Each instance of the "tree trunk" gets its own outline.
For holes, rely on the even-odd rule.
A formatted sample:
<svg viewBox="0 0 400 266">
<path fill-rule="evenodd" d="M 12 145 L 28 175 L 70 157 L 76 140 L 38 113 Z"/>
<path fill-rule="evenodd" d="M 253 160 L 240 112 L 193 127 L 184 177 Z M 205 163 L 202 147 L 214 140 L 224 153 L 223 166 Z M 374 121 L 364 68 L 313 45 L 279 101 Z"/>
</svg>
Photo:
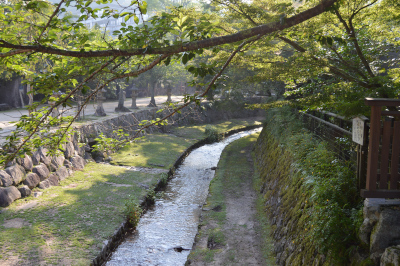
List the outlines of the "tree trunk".
<svg viewBox="0 0 400 266">
<path fill-rule="evenodd" d="M 153 83 L 152 87 L 151 88 L 151 99 L 149 104 L 148 107 L 155 107 L 157 106 L 155 100 L 155 91 L 156 83 Z"/>
<path fill-rule="evenodd" d="M 15 108 L 22 107 L 21 99 L 19 89 L 19 87 L 21 83 L 21 77 L 13 74 L 12 78 L 5 80 L 7 79 L 0 79 L 0 104 L 6 104 L 10 106 Z"/>
</svg>

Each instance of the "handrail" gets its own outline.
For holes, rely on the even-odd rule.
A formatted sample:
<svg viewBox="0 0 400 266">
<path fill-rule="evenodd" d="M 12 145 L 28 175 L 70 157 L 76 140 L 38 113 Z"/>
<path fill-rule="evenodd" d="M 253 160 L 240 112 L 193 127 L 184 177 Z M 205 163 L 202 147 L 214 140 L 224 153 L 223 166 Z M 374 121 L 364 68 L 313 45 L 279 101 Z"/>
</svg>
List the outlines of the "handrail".
<svg viewBox="0 0 400 266">
<path fill-rule="evenodd" d="M 304 112 L 302 113 L 305 115 L 311 117 L 316 120 L 329 126 L 330 127 L 331 127 L 341 132 L 350 136 L 352 136 L 352 134 L 351 132 L 344 129 L 336 125 L 326 121 L 322 119 L 312 115 L 308 114 Z"/>
<path fill-rule="evenodd" d="M 365 98 L 365 104 L 369 106 L 400 106 L 400 99 L 396 99 L 380 98 Z"/>
</svg>

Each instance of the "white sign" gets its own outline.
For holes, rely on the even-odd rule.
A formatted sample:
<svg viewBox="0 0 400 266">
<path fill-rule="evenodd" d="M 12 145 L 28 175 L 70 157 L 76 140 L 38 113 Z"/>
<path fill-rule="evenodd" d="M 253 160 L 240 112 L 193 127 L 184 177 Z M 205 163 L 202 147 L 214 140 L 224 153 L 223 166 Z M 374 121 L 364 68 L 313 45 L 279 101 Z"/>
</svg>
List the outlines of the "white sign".
<svg viewBox="0 0 400 266">
<path fill-rule="evenodd" d="M 356 143 L 362 145 L 364 144 L 364 122 L 361 118 L 357 117 L 353 119 L 352 130 L 352 140 Z"/>
</svg>

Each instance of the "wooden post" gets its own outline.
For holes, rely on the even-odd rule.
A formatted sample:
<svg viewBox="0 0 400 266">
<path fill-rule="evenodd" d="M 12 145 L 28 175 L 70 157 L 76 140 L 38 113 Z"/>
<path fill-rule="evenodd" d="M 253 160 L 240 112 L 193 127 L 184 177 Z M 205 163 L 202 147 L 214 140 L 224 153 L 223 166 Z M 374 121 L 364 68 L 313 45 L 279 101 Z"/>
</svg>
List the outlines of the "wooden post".
<svg viewBox="0 0 400 266">
<path fill-rule="evenodd" d="M 391 171 L 390 186 L 390 190 L 397 190 L 398 188 L 399 174 L 399 166 L 400 146 L 400 138 L 397 136 L 400 136 L 400 121 L 396 121 L 395 120 L 393 130 L 394 128 L 393 135 L 392 149 L 391 166 Z"/>
<path fill-rule="evenodd" d="M 379 150 L 379 146 L 381 126 L 381 120 L 380 122 L 381 114 L 381 106 L 372 106 L 371 109 L 370 135 L 369 144 L 368 164 L 367 173 L 367 178 L 366 189 L 370 191 L 376 190 L 377 172 L 378 168 Z"/>
<path fill-rule="evenodd" d="M 360 183 L 360 188 L 365 188 L 366 186 L 366 171 L 368 154 L 369 132 L 369 127 L 367 123 L 367 119 L 365 119 L 364 122 L 364 133 L 363 144 L 361 147 L 360 161 L 359 170 L 359 174 L 361 178 Z"/>
</svg>

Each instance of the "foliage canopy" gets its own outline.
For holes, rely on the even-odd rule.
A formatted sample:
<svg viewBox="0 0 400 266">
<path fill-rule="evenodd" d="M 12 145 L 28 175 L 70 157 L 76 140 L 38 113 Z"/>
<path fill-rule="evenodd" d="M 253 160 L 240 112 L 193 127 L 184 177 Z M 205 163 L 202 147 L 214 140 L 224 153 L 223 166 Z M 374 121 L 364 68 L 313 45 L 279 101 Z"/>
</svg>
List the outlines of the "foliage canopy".
<svg viewBox="0 0 400 266">
<path fill-rule="evenodd" d="M 228 77 L 221 74 L 230 63 L 234 66 L 227 73 L 237 79 L 246 70 L 252 77 L 239 79 L 262 83 L 256 89 L 266 87 L 274 89 L 278 95 L 284 92 L 282 82 L 289 86 L 285 95 L 290 103 L 309 108 L 319 108 L 338 111 L 349 116 L 369 112 L 362 103 L 365 96 L 382 97 L 397 97 L 400 91 L 398 59 L 400 3 L 394 0 L 308 0 L 301 4 L 292 0 L 256 1 L 232 0 L 214 0 L 208 3 L 190 5 L 188 1 L 179 1 L 180 7 L 166 1 L 147 1 L 139 0 L 113 2 L 109 0 L 55 0 L 51 2 L 40 0 L 18 1 L 14 0 L 2 1 L 0 5 L 0 72 L 21 74 L 35 88 L 34 92 L 47 96 L 43 100 L 29 107 L 32 111 L 30 117 L 24 117 L 19 126 L 20 131 L 11 136 L 3 152 L 3 161 L 28 150 L 21 147 L 34 147 L 33 139 L 41 138 L 49 133 L 41 130 L 61 122 L 68 124 L 60 130 L 66 132 L 77 115 L 60 121 L 48 118 L 56 106 L 73 106 L 72 102 L 78 95 L 83 96 L 82 107 L 107 85 L 118 80 L 135 78 L 156 66 L 185 65 L 188 72 L 194 76 L 193 84 L 202 89 L 200 95 L 186 95 L 183 107 L 172 106 L 177 111 L 192 102 L 197 102 L 204 96 L 212 97 L 209 91 Z M 121 28 L 112 32 L 107 31 L 107 25 L 91 28 L 87 27 L 87 19 L 114 19 L 119 21 Z M 35 113 L 37 106 L 49 100 L 54 101 L 55 106 Z M 64 142 L 66 134 L 61 132 L 60 137 L 47 143 L 54 146 Z M 29 134 L 19 144 L 18 137 L 21 132 Z M 65 93 L 55 97 L 54 92 L 62 89 Z M 241 88 L 236 86 L 235 90 L 241 92 Z M 230 85 L 235 88 L 235 79 Z M 148 9 L 154 16 L 148 16 Z"/>
</svg>

